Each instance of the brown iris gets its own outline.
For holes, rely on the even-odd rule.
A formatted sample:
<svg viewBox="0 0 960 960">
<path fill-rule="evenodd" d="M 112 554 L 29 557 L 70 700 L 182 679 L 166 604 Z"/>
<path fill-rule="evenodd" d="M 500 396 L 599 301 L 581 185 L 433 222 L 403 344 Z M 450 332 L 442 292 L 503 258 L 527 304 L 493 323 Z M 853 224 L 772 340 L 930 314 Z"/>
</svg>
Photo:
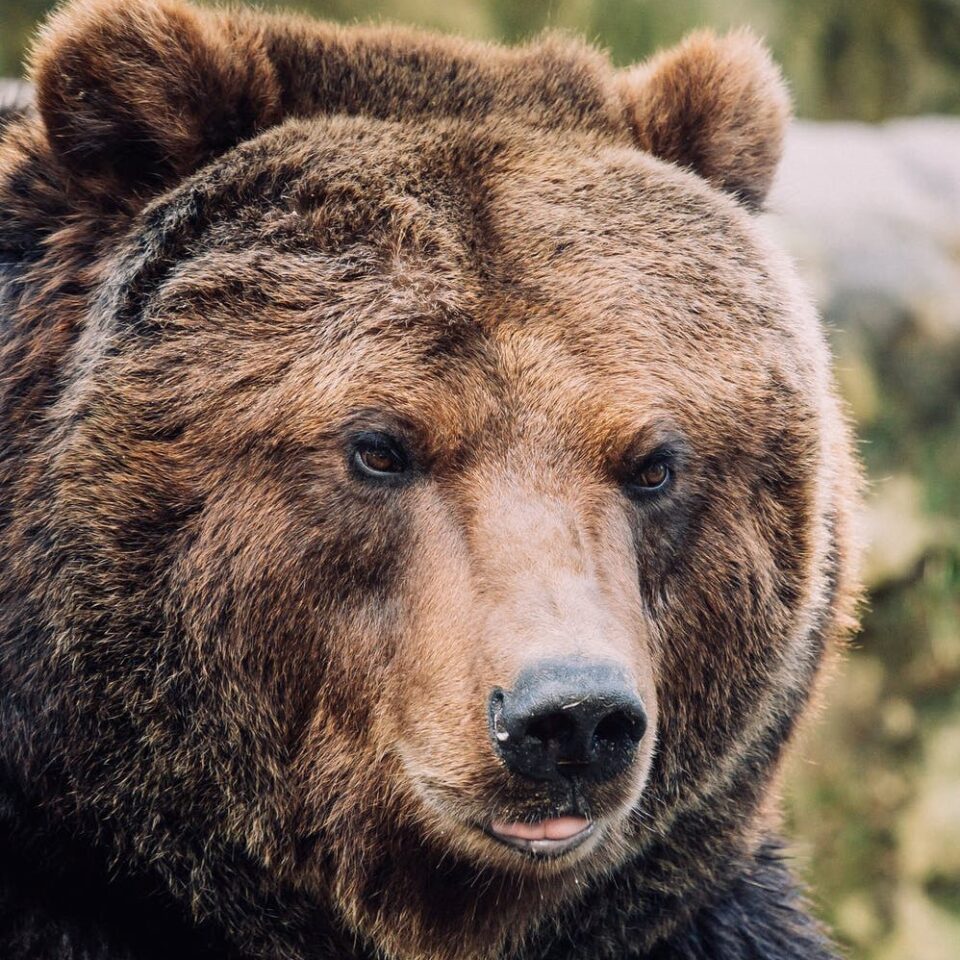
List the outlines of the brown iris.
<svg viewBox="0 0 960 960">
<path fill-rule="evenodd" d="M 356 468 L 365 476 L 376 479 L 395 479 L 404 474 L 409 468 L 409 461 L 399 443 L 387 435 L 378 433 L 368 433 L 355 438 L 353 458 Z"/>
<path fill-rule="evenodd" d="M 392 453 L 382 450 L 368 450 L 358 451 L 358 456 L 364 468 L 373 473 L 395 473 L 402 470 L 402 465 Z"/>
<path fill-rule="evenodd" d="M 650 490 L 658 489 L 665 485 L 669 479 L 671 474 L 670 468 L 666 463 L 661 461 L 649 465 L 643 468 L 636 476 L 636 483 L 639 487 Z"/>
<path fill-rule="evenodd" d="M 633 464 L 625 478 L 625 488 L 627 493 L 635 498 L 645 498 L 656 497 L 668 489 L 673 479 L 674 473 L 672 456 L 657 452 Z"/>
</svg>

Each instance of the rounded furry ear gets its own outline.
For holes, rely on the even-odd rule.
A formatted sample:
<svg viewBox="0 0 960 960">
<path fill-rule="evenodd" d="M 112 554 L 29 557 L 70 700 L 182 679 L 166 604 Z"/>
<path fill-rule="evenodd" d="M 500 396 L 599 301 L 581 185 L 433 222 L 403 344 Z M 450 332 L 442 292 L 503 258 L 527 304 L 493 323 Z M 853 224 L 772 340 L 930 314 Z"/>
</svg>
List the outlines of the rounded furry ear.
<svg viewBox="0 0 960 960">
<path fill-rule="evenodd" d="M 637 145 L 655 156 L 693 171 L 756 210 L 761 205 L 772 182 L 782 151 L 783 134 L 791 111 L 785 83 L 764 45 L 745 29 L 720 37 L 708 32 L 693 33 L 680 44 L 621 74 L 622 89 Z"/>
<path fill-rule="evenodd" d="M 42 31 L 33 51 L 31 73 L 36 89 L 36 101 L 53 150 L 64 166 L 92 186 L 114 190 L 118 180 L 137 191 L 165 185 L 197 169 L 204 161 L 252 135 L 279 111 L 279 90 L 274 71 L 256 34 L 229 37 L 217 17 L 173 0 L 76 0 L 54 15 Z"/>
</svg>

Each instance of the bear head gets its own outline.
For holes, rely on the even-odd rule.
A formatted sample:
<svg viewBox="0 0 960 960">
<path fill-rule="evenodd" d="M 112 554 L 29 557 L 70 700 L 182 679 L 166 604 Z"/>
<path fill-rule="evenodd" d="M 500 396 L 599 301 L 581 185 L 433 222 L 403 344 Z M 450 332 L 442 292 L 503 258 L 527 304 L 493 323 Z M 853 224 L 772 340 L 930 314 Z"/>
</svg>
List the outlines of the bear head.
<svg viewBox="0 0 960 960">
<path fill-rule="evenodd" d="M 305 957 L 341 936 L 393 957 L 494 957 L 625 886 L 637 905 L 637 945 L 661 937 L 765 830 L 777 765 L 830 644 L 849 626 L 853 594 L 849 518 L 856 477 L 818 323 L 790 268 L 766 240 L 757 217 L 775 170 L 788 110 L 783 84 L 763 49 L 749 34 L 697 35 L 640 67 L 615 71 L 600 53 L 558 36 L 512 50 L 392 28 L 342 28 L 256 13 L 203 11 L 174 0 L 79 0 L 53 17 L 33 53 L 36 112 L 9 127 L 0 158 L 1 243 L 18 254 L 4 302 L 10 326 L 4 346 L 0 670 L 5 685 L 3 767 L 27 800 L 98 847 L 119 875 L 151 875 L 191 912 L 259 957 Z"/>
</svg>

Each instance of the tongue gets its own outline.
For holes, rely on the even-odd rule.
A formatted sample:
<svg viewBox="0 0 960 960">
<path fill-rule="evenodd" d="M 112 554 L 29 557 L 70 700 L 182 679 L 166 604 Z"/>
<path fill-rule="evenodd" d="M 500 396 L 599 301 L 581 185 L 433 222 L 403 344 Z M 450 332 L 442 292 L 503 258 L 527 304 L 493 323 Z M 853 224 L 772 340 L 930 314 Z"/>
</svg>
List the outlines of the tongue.
<svg viewBox="0 0 960 960">
<path fill-rule="evenodd" d="M 588 827 L 590 822 L 584 818 L 568 816 L 532 823 L 508 823 L 501 821 L 493 821 L 490 829 L 495 833 L 502 836 L 525 840 L 566 840 L 580 833 Z"/>
</svg>

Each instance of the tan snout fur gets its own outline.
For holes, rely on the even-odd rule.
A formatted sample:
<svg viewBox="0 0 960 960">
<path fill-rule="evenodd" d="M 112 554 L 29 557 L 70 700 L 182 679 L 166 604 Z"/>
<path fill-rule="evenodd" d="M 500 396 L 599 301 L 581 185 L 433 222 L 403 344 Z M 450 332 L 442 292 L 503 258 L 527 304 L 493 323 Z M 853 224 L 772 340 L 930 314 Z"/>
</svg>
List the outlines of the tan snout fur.
<svg viewBox="0 0 960 960">
<path fill-rule="evenodd" d="M 494 689 L 511 689 L 520 673 L 544 660 L 601 661 L 615 665 L 626 675 L 647 709 L 649 725 L 633 767 L 618 781 L 591 793 L 596 817 L 606 822 L 623 817 L 638 796 L 651 760 L 656 728 L 656 688 L 647 627 L 633 568 L 633 548 L 624 505 L 577 476 L 544 476 L 538 484 L 529 481 L 538 471 L 516 471 L 502 466 L 474 471 L 445 495 L 423 504 L 419 534 L 421 568 L 416 573 L 418 609 L 411 619 L 412 630 L 395 674 L 399 679 L 394 716 L 405 765 L 418 791 L 437 814 L 469 825 L 507 817 L 524 818 L 528 805 L 542 799 L 541 789 L 509 774 L 495 753 L 488 724 L 488 705 Z M 496 851 L 482 846 L 482 856 L 489 859 Z"/>
</svg>

